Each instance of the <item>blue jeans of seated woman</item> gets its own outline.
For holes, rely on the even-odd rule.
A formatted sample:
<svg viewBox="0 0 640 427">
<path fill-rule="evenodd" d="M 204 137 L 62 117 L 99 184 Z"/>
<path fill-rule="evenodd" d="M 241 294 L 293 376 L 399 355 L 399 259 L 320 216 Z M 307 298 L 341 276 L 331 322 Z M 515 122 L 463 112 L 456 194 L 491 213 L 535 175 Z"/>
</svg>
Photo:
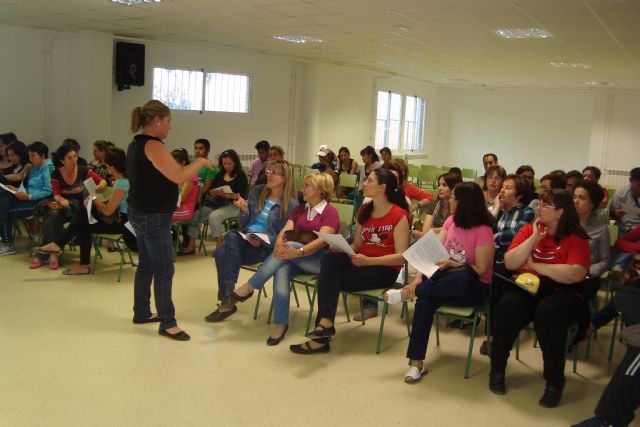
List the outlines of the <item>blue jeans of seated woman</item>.
<svg viewBox="0 0 640 427">
<path fill-rule="evenodd" d="M 150 303 L 152 279 L 154 286 L 154 297 L 158 314 L 161 321 L 159 329 L 164 330 L 177 326 L 175 315 L 175 310 L 172 300 L 172 282 L 174 273 L 173 252 L 173 245 L 171 233 L 171 221 L 172 213 L 146 213 L 138 211 L 129 206 L 128 217 L 135 231 L 139 250 L 139 264 L 136 271 L 134 286 L 134 319 L 142 320 L 151 317 Z"/>
<path fill-rule="evenodd" d="M 435 281 L 428 279 L 423 280 L 414 290 L 417 297 L 414 313 L 410 339 L 406 357 L 412 360 L 424 360 L 435 311 L 443 305 L 462 306 L 475 306 L 482 303 L 489 286 L 483 284 L 476 279 L 466 270 L 462 270 L 450 274 Z"/>
<path fill-rule="evenodd" d="M 248 281 L 250 285 L 257 289 L 261 289 L 268 280 L 273 276 L 274 280 L 274 320 L 275 324 L 282 325 L 288 324 L 290 300 L 290 282 L 293 277 L 300 274 L 319 274 L 320 270 L 320 258 L 329 251 L 323 248 L 313 254 L 299 258 L 286 260 L 282 260 L 270 255 L 264 262 L 260 268 Z M 296 242 L 290 244 L 295 248 L 299 248 L 304 245 Z"/>
<path fill-rule="evenodd" d="M 218 284 L 218 300 L 221 300 L 233 291 L 237 282 L 240 268 L 242 264 L 251 264 L 264 261 L 271 254 L 271 247 L 263 244 L 258 247 L 253 246 L 236 231 L 233 230 L 226 234 L 222 245 L 216 249 L 214 253 Z"/>
</svg>

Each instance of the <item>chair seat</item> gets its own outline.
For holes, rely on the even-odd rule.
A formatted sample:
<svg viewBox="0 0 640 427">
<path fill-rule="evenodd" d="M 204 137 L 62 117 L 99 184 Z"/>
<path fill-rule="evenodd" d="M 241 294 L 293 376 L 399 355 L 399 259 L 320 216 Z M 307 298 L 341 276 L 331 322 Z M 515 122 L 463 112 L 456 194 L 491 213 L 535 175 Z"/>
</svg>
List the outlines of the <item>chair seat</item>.
<svg viewBox="0 0 640 427">
<path fill-rule="evenodd" d="M 245 264 L 241 265 L 241 268 L 250 271 L 257 271 L 260 267 L 262 264 L 262 262 L 257 262 L 259 263 L 249 264 Z"/>
<path fill-rule="evenodd" d="M 476 309 L 476 307 L 468 307 L 446 306 L 441 306 L 436 312 L 443 315 L 451 315 L 465 317 L 471 317 Z"/>
<path fill-rule="evenodd" d="M 363 290 L 364 291 L 348 292 L 352 294 L 362 295 L 373 298 L 379 299 L 383 299 L 382 294 L 388 290 L 390 288 L 377 288 L 379 289 Z"/>
<path fill-rule="evenodd" d="M 98 237 L 102 239 L 113 240 L 118 240 L 122 239 L 122 234 L 95 234 L 95 237 Z"/>
</svg>

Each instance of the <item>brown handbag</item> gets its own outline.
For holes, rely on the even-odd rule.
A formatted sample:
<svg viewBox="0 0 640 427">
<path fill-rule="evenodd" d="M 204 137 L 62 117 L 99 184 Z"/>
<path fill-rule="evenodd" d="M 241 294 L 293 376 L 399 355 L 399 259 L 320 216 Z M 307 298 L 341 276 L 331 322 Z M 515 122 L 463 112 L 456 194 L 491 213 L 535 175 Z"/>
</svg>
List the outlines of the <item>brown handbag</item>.
<svg viewBox="0 0 640 427">
<path fill-rule="evenodd" d="M 307 230 L 298 230 L 294 229 L 286 231 L 283 236 L 284 240 L 291 242 L 297 242 L 305 245 L 317 239 L 317 235 L 313 231 Z M 303 207 L 301 210 L 299 207 L 297 214 L 293 220 L 294 225 L 298 219 L 303 213 L 305 208 Z"/>
</svg>

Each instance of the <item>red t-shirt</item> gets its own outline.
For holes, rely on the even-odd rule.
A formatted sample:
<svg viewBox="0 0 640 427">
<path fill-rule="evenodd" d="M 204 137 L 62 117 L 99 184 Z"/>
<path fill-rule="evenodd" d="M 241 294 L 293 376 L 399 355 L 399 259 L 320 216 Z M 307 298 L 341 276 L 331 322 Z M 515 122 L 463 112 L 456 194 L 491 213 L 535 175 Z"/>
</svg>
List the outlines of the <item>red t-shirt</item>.
<svg viewBox="0 0 640 427">
<path fill-rule="evenodd" d="M 394 204 L 387 214 L 382 217 L 378 218 L 370 216 L 368 220 L 361 225 L 361 237 L 363 242 L 357 252 L 369 257 L 379 257 L 396 253 L 394 237 L 394 232 L 396 227 L 402 218 L 407 218 L 407 213 L 405 210 Z M 394 267 L 399 271 L 402 265 L 402 263 Z"/>
<path fill-rule="evenodd" d="M 588 274 L 590 267 L 590 252 L 588 240 L 575 234 L 570 234 L 562 238 L 558 244 L 554 239 L 554 236 L 548 235 L 537 244 L 532 252 L 534 262 L 553 264 L 560 264 L 579 265 L 583 266 Z M 525 224 L 519 231 L 513 240 L 507 252 L 515 248 L 532 235 L 533 229 L 533 224 Z M 527 272 L 527 269 L 519 269 L 518 272 Z"/>
</svg>

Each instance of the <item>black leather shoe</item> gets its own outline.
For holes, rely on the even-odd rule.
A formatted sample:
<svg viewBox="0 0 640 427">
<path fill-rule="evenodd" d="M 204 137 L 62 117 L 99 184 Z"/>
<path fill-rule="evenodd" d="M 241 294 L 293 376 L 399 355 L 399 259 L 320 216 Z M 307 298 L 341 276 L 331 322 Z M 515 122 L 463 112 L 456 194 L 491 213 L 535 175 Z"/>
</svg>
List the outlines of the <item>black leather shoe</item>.
<svg viewBox="0 0 640 427">
<path fill-rule="evenodd" d="M 274 346 L 279 344 L 284 338 L 288 330 L 288 325 L 286 325 L 280 337 L 274 338 L 270 336 L 265 343 L 269 346 Z"/>
<path fill-rule="evenodd" d="M 314 338 L 325 338 L 332 337 L 336 335 L 336 331 L 334 326 L 332 326 L 328 328 L 326 328 L 320 324 L 318 324 L 314 330 L 308 334 L 307 333 L 307 337 Z"/>
<path fill-rule="evenodd" d="M 490 347 L 490 343 L 486 340 L 484 341 L 483 341 L 479 350 L 480 355 L 489 356 Z"/>
<path fill-rule="evenodd" d="M 502 395 L 506 394 L 505 377 L 505 372 L 498 372 L 490 371 L 489 376 L 489 387 L 490 391 L 496 394 Z"/>
<path fill-rule="evenodd" d="M 159 330 L 159 334 L 170 338 L 174 340 L 181 341 L 189 341 L 190 337 L 187 333 L 183 331 L 173 334 L 170 333 L 165 330 Z"/>
<path fill-rule="evenodd" d="M 560 387 L 551 384 L 547 382 L 543 396 L 539 399 L 539 405 L 548 408 L 554 408 L 558 406 L 560 402 L 562 395 L 564 384 Z"/>
<path fill-rule="evenodd" d="M 142 319 L 137 319 L 134 317 L 132 321 L 135 324 L 144 324 L 149 323 L 160 322 L 160 319 L 158 315 L 156 313 L 155 317 L 153 317 Z"/>
<path fill-rule="evenodd" d="M 234 305 L 230 310 L 226 311 L 220 311 L 220 308 L 206 316 L 205 319 L 208 322 L 220 322 L 231 316 L 233 314 L 237 312 L 238 308 Z"/>
<path fill-rule="evenodd" d="M 240 296 L 235 293 L 233 290 L 231 294 L 229 294 L 230 299 L 235 302 L 243 302 L 247 300 L 253 296 L 254 292 L 255 291 L 253 291 L 245 296 Z"/>
<path fill-rule="evenodd" d="M 301 344 L 295 345 L 291 345 L 290 348 L 291 351 L 297 354 L 304 354 L 306 355 L 311 354 L 322 353 L 326 353 L 330 351 L 330 346 L 329 342 L 325 342 L 323 346 L 314 349 L 310 347 L 309 341 Z"/>
</svg>

